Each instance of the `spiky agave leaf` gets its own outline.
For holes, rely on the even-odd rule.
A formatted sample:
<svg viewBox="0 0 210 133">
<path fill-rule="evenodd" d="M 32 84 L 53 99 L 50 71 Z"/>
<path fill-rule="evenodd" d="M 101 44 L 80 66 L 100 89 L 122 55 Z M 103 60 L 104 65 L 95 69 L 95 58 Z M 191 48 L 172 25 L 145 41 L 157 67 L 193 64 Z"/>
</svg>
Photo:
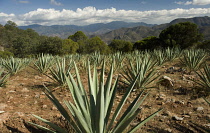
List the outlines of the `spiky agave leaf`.
<svg viewBox="0 0 210 133">
<path fill-rule="evenodd" d="M 166 56 L 166 60 L 168 61 L 172 61 L 178 57 L 179 57 L 182 51 L 181 50 L 179 47 L 176 47 L 170 48 L 169 47 L 167 48 L 162 52 L 164 52 Z"/>
<path fill-rule="evenodd" d="M 65 86 L 66 84 L 66 80 L 65 76 L 68 77 L 69 77 L 70 69 L 71 71 L 72 67 L 73 64 L 71 60 L 69 61 L 68 65 L 66 65 L 66 61 L 65 58 L 62 58 L 60 62 L 57 58 L 56 64 L 56 68 L 50 68 L 49 71 L 50 69 L 50 74 L 48 75 L 47 73 L 47 76 L 51 78 L 53 80 L 58 83 L 62 86 Z"/>
<path fill-rule="evenodd" d="M 8 78 L 10 74 L 9 73 L 3 74 L 4 70 L 2 70 L 4 69 L 0 70 L 0 87 L 4 87 L 6 85 L 7 81 Z"/>
<path fill-rule="evenodd" d="M 68 113 L 68 109 L 67 111 L 63 106 L 53 94 L 49 89 L 45 87 L 45 91 L 44 92 L 47 97 L 48 97 L 58 110 L 68 123 L 70 123 L 71 126 L 76 132 L 81 133 L 81 132 L 76 123 L 75 124 L 75 120 L 74 122 L 72 118 Z M 50 129 L 34 123 L 29 122 L 27 123 L 32 124 L 37 127 L 41 129 L 47 131 L 47 130 L 51 131 L 49 130 L 54 131 Z M 51 127 L 52 128 L 56 131 L 58 130 L 58 129 Z"/>
<path fill-rule="evenodd" d="M 117 124 L 114 124 L 114 122 L 119 115 L 126 101 L 139 77 L 140 73 L 138 73 L 136 77 L 130 85 L 117 107 L 116 110 L 113 110 L 114 101 L 116 94 L 118 79 L 118 77 L 113 84 L 113 66 L 112 66 L 105 82 L 105 62 L 103 62 L 100 77 L 98 77 L 98 73 L 95 65 L 93 75 L 91 74 L 90 65 L 88 62 L 88 76 L 89 96 L 87 93 L 80 79 L 80 76 L 75 63 L 76 77 L 76 81 L 71 74 L 66 78 L 67 84 L 73 98 L 73 102 L 68 101 L 64 101 L 65 105 L 66 105 L 68 110 L 65 109 L 48 89 L 46 89 L 46 93 L 47 97 L 51 100 L 65 118 L 75 130 L 76 132 L 81 133 L 109 133 L 107 132 L 113 133 L 122 132 L 128 127 L 130 122 L 136 117 L 139 112 L 139 107 L 143 100 L 147 97 L 145 96 L 141 99 L 143 92 L 134 100 L 124 113 Z M 132 132 L 135 131 L 148 120 L 155 116 L 155 113 L 140 124 L 139 123 L 138 128 L 131 129 Z M 57 131 L 58 129 L 56 126 L 48 123 L 50 127 Z M 111 115 L 111 110 L 115 111 L 113 115 Z M 70 116 L 68 113 L 66 112 L 70 112 Z"/>
<path fill-rule="evenodd" d="M 41 73 L 41 74 L 45 74 L 49 69 L 49 67 L 50 69 L 53 63 L 54 63 L 54 59 L 51 55 L 47 54 L 43 55 L 45 54 L 40 54 L 42 55 L 39 55 L 37 60 L 34 62 L 35 68 L 35 69 Z"/>
<path fill-rule="evenodd" d="M 125 55 L 123 53 L 119 52 L 115 53 L 111 55 L 111 60 L 109 62 L 110 66 L 113 65 L 114 65 L 114 72 L 115 72 L 121 69 L 122 67 L 123 69 L 123 62 L 125 58 Z"/>
<path fill-rule="evenodd" d="M 56 125 L 47 120 L 40 117 L 36 115 L 33 115 L 33 116 L 42 121 L 54 129 L 56 130 L 54 131 L 47 128 L 34 123 L 28 122 L 29 123 L 38 127 L 39 128 L 48 132 L 57 133 L 55 132 L 62 133 L 69 133 L 64 129 L 63 129 Z"/>
<path fill-rule="evenodd" d="M 209 94 L 210 90 L 210 68 L 206 63 L 203 70 L 204 71 L 200 70 L 198 73 L 196 70 L 196 74 L 199 76 L 200 80 L 191 80 L 193 81 L 205 89 L 206 89 L 206 90 Z"/>
<path fill-rule="evenodd" d="M 190 49 L 183 52 L 183 56 L 184 57 L 180 58 L 180 61 L 184 67 L 185 66 L 188 69 L 191 74 L 192 71 L 196 71 L 200 69 L 204 63 L 207 56 L 207 54 L 204 50 L 198 49 Z"/>
<path fill-rule="evenodd" d="M 1 62 L 2 67 L 6 70 L 11 74 L 13 75 L 20 71 L 21 70 L 30 63 L 30 60 L 26 59 L 22 59 L 10 57 L 10 58 L 2 60 L 2 64 Z"/>
<path fill-rule="evenodd" d="M 132 82 L 136 77 L 139 72 L 139 76 L 135 87 L 140 90 L 146 87 L 148 87 L 148 85 L 156 79 L 158 78 L 158 77 L 157 73 L 155 69 L 153 69 L 156 64 L 149 56 L 150 55 L 148 55 L 141 58 L 136 58 L 135 62 L 130 62 L 129 67 L 128 65 L 126 70 L 125 68 L 124 71 L 123 75 L 122 75 L 124 79 L 124 83 L 129 84 L 133 83 Z"/>
<path fill-rule="evenodd" d="M 153 61 L 155 61 L 156 59 L 157 63 L 156 65 L 160 66 L 164 64 L 167 60 L 167 57 L 166 52 L 165 52 L 162 50 L 156 49 L 158 50 L 155 50 L 151 53 L 153 58 Z"/>
</svg>

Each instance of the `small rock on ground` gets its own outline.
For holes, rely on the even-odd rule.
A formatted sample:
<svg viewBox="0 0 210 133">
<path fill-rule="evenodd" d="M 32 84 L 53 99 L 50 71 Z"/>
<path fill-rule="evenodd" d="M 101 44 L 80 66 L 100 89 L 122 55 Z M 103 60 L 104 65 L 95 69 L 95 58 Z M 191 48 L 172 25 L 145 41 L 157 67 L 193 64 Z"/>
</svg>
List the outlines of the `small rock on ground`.
<svg viewBox="0 0 210 133">
<path fill-rule="evenodd" d="M 173 119 L 178 121 L 182 121 L 184 119 L 181 117 L 179 117 L 175 115 L 175 116 L 172 117 Z"/>
</svg>

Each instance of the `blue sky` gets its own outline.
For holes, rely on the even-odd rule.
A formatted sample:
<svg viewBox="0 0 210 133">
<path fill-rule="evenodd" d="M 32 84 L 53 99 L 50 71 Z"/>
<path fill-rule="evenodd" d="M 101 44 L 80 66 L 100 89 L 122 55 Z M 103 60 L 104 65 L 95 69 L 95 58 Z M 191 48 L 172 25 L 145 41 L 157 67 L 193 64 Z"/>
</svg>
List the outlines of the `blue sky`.
<svg viewBox="0 0 210 133">
<path fill-rule="evenodd" d="M 183 18 L 201 16 L 210 16 L 210 0 L 0 0 L 0 24 L 5 24 L 9 20 L 13 21 L 19 25 L 28 25 L 32 24 L 51 25 L 68 25 L 72 24 L 77 25 L 86 25 L 96 23 L 107 23 L 113 21 L 139 22 L 144 22 L 152 24 L 156 24 L 167 23 L 174 19 L 179 18 Z"/>
</svg>

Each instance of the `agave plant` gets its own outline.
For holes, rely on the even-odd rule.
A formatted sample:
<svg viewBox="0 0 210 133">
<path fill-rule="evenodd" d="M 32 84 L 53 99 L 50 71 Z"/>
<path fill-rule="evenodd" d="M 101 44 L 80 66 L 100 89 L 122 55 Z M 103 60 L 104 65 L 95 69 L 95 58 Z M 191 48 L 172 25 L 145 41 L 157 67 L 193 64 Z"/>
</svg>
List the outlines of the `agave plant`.
<svg viewBox="0 0 210 133">
<path fill-rule="evenodd" d="M 64 56 L 67 61 L 70 60 L 74 60 L 76 62 L 80 61 L 82 59 L 82 55 L 78 54 L 72 54 L 70 55 L 66 55 Z"/>
<path fill-rule="evenodd" d="M 54 59 L 51 55 L 47 54 L 46 55 L 42 54 L 38 57 L 38 58 L 34 63 L 34 64 L 36 68 L 35 69 L 39 71 L 41 74 L 45 74 L 47 72 L 54 62 Z"/>
<path fill-rule="evenodd" d="M 10 58 L 4 60 L 3 59 L 1 64 L 3 68 L 11 74 L 13 75 L 15 74 L 25 67 L 25 66 L 29 65 L 30 61 L 30 59 L 22 59 L 10 57 Z"/>
<path fill-rule="evenodd" d="M 109 63 L 110 64 L 112 64 L 109 66 L 114 65 L 114 72 L 115 72 L 122 68 L 123 66 L 123 62 L 125 58 L 125 56 L 123 56 L 123 54 L 119 52 L 116 53 L 115 52 L 112 56 L 111 54 L 111 59 Z"/>
<path fill-rule="evenodd" d="M 143 96 L 144 92 L 142 91 L 133 101 L 127 108 L 125 112 L 121 112 L 124 104 L 125 104 L 126 100 L 130 94 L 132 89 L 134 86 L 139 76 L 139 73 L 134 80 L 130 85 L 126 92 L 117 106 L 115 110 L 113 108 L 115 100 L 118 82 L 118 77 L 113 83 L 113 65 L 110 70 L 106 82 L 105 79 L 105 73 L 104 75 L 105 67 L 104 62 L 101 70 L 101 74 L 99 77 L 96 67 L 94 67 L 93 77 L 90 69 L 90 65 L 88 65 L 88 79 L 89 93 L 87 94 L 86 90 L 81 82 L 79 73 L 77 68 L 75 64 L 76 76 L 75 80 L 71 74 L 66 78 L 69 90 L 70 90 L 73 100 L 73 102 L 69 101 L 64 101 L 64 103 L 67 107 L 67 109 L 63 107 L 63 106 L 53 94 L 50 90 L 46 88 L 46 92 L 45 93 L 47 97 L 51 100 L 66 120 L 72 127 L 77 133 L 121 133 L 125 130 L 132 133 L 136 131 L 144 124 L 156 115 L 161 109 L 151 115 L 139 123 L 135 126 L 129 129 L 129 125 L 133 119 L 137 116 L 140 111 L 139 107 L 144 100 L 146 98 L 147 94 Z M 31 124 L 35 126 L 48 132 L 57 133 L 57 132 L 62 133 L 67 133 L 68 131 L 36 115 L 32 115 L 49 125 L 51 129 L 29 122 Z M 117 122 L 115 124 L 116 118 L 118 118 L 120 113 L 123 113 Z"/>
<path fill-rule="evenodd" d="M 139 74 L 139 78 L 138 76 L 136 84 L 136 89 L 144 89 L 152 82 L 156 79 L 158 78 L 157 72 L 153 69 L 156 64 L 151 58 L 149 54 L 144 54 L 146 55 L 142 58 L 136 58 L 134 65 L 130 60 L 130 64 L 125 70 L 124 68 L 124 73 L 122 75 L 124 78 L 123 82 L 127 84 L 131 84 L 138 74 Z"/>
<path fill-rule="evenodd" d="M 69 74 L 71 69 L 73 65 L 71 60 L 70 60 L 68 65 L 66 65 L 66 61 L 64 57 L 63 60 L 62 58 L 60 62 L 57 58 L 56 66 L 56 70 L 55 68 L 50 68 L 50 72 L 49 77 L 58 83 L 62 86 L 65 86 L 66 84 L 66 78 L 64 77 L 69 77 Z"/>
<path fill-rule="evenodd" d="M 192 71 L 196 71 L 201 68 L 204 63 L 207 56 L 207 54 L 204 50 L 198 49 L 190 49 L 183 52 L 183 58 L 180 58 L 180 60 L 183 66 L 185 66 L 189 71 L 190 74 Z"/>
<path fill-rule="evenodd" d="M 90 63 L 91 64 L 97 64 L 95 65 L 100 66 L 102 63 L 104 58 L 105 57 L 98 52 L 96 52 L 94 53 L 89 57 Z"/>
<path fill-rule="evenodd" d="M 8 76 L 9 78 L 9 73 L 4 74 L 4 70 L 2 68 L 0 71 L 0 87 L 4 87 L 6 84 Z"/>
<path fill-rule="evenodd" d="M 153 57 L 154 62 L 156 59 L 157 63 L 156 65 L 160 66 L 164 64 L 167 60 L 167 57 L 166 52 L 165 52 L 162 50 L 155 50 L 151 53 Z"/>
<path fill-rule="evenodd" d="M 125 62 L 125 66 L 126 64 L 126 63 L 133 62 L 135 62 L 136 58 L 143 57 L 145 54 L 145 50 L 144 52 L 136 50 L 134 51 L 129 54 L 124 54 L 125 56 L 124 57 L 126 61 Z"/>
<path fill-rule="evenodd" d="M 179 57 L 181 53 L 181 49 L 178 47 L 175 47 L 171 48 L 167 48 L 163 51 L 165 54 L 167 62 L 168 61 L 172 61 L 178 57 Z"/>
<path fill-rule="evenodd" d="M 198 80 L 193 80 L 193 81 L 205 89 L 207 93 L 210 93 L 210 68 L 207 64 L 206 66 L 205 64 L 204 69 L 202 72 L 201 70 L 198 72 L 196 72 L 200 79 Z"/>
</svg>

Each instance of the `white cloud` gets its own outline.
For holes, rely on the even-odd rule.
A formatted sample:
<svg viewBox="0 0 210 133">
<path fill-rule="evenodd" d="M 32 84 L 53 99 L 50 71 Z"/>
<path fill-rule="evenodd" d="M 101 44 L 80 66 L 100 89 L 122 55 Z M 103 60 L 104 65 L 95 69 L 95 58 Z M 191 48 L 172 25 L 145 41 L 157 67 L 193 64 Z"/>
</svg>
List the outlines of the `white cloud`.
<svg viewBox="0 0 210 133">
<path fill-rule="evenodd" d="M 22 0 L 24 1 L 19 1 L 19 3 L 21 3 L 26 4 L 30 2 L 28 1 L 26 1 Z"/>
<path fill-rule="evenodd" d="M 146 4 L 147 2 L 146 1 L 142 1 L 141 4 Z"/>
<path fill-rule="evenodd" d="M 187 5 L 195 4 L 191 1 L 188 1 L 184 4 Z"/>
<path fill-rule="evenodd" d="M 1 12 L 0 11 L 0 16 L 1 20 L 0 18 L 0 23 L 3 24 L 8 21 L 11 20 L 15 20 L 16 17 L 15 14 L 8 14 Z"/>
<path fill-rule="evenodd" d="M 183 5 L 185 2 L 180 1 L 176 2 L 178 1 L 173 2 L 180 5 Z"/>
<path fill-rule="evenodd" d="M 190 5 L 194 3 L 191 1 L 184 2 L 180 1 L 174 3 L 177 3 L 175 4 L 184 5 Z"/>
<path fill-rule="evenodd" d="M 210 0 L 193 0 L 191 1 L 187 1 L 185 2 L 181 1 L 175 2 L 176 4 L 183 5 L 192 5 L 190 4 L 195 5 L 206 5 L 210 4 Z"/>
<path fill-rule="evenodd" d="M 193 4 L 196 5 L 206 5 L 210 4 L 210 0 L 193 0 Z"/>
<path fill-rule="evenodd" d="M 41 24 L 42 25 L 73 25 L 71 24 L 78 25 L 86 25 L 96 23 L 107 23 L 113 21 L 137 22 L 145 22 L 151 24 L 156 24 L 167 23 L 177 18 L 187 18 L 199 16 L 210 16 L 210 8 L 199 8 L 183 9 L 179 8 L 170 10 L 151 10 L 147 11 L 127 10 L 118 10 L 115 8 L 103 9 L 97 9 L 94 7 L 86 7 L 82 9 L 80 8 L 79 7 L 76 11 L 63 9 L 64 10 L 46 9 L 42 9 L 40 8 L 36 10 L 20 15 L 9 14 L 1 13 L 0 11 L 0 23 L 4 24 L 6 21 L 11 20 L 15 22 L 19 25 Z"/>
<path fill-rule="evenodd" d="M 58 2 L 55 0 L 50 0 L 50 2 L 52 5 L 61 6 L 63 4 L 59 2 Z"/>
</svg>

